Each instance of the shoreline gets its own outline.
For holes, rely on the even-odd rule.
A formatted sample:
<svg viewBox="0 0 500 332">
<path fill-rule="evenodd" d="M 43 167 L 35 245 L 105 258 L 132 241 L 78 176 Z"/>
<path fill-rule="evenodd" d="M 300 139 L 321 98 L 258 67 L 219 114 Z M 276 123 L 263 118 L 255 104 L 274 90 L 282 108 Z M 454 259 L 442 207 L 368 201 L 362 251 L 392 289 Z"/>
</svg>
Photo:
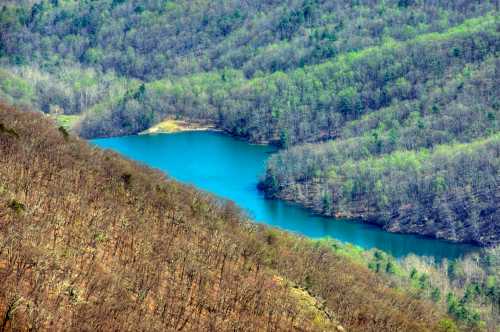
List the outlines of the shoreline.
<svg viewBox="0 0 500 332">
<path fill-rule="evenodd" d="M 170 119 L 166 119 L 145 130 L 136 134 L 138 135 L 159 134 L 196 131 L 222 131 L 213 124 L 209 123 L 202 123 L 190 121 Z"/>
<path fill-rule="evenodd" d="M 264 187 L 257 189 L 266 195 L 266 199 L 275 200 L 279 200 L 294 205 L 298 206 L 307 210 L 313 215 L 323 218 L 329 218 L 340 219 L 348 222 L 365 224 L 373 226 L 384 232 L 403 235 L 411 235 L 431 240 L 441 241 L 457 245 L 464 245 L 479 249 L 486 249 L 498 246 L 494 244 L 483 243 L 475 241 L 465 241 L 457 239 L 452 239 L 444 237 L 439 237 L 432 234 L 400 230 L 402 229 L 388 228 L 384 227 L 384 225 L 377 221 L 377 217 L 366 214 L 358 214 L 342 212 L 338 212 L 334 214 L 326 214 L 315 208 L 310 204 L 302 200 L 296 200 L 283 195 L 269 196 L 268 197 Z"/>
<path fill-rule="evenodd" d="M 208 122 L 199 122 L 187 119 L 180 120 L 172 119 L 166 119 L 147 129 L 137 133 L 134 135 L 144 135 L 167 134 L 186 132 L 207 131 L 223 133 L 235 139 L 246 142 L 253 145 L 262 145 L 269 146 L 279 149 L 276 143 L 270 140 L 260 141 L 250 141 L 248 137 L 236 135 L 230 131 L 219 127 L 216 124 Z"/>
</svg>

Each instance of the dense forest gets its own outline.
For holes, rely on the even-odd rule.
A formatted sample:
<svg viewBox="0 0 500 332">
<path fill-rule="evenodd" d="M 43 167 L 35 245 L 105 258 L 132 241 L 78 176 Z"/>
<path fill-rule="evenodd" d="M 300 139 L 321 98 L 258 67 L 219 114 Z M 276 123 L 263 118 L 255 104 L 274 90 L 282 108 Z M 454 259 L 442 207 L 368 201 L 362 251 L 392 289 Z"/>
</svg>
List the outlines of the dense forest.
<svg viewBox="0 0 500 332">
<path fill-rule="evenodd" d="M 472 242 L 484 245 L 497 245 L 500 241 L 500 195 L 498 173 L 500 161 L 500 135 L 496 134 L 491 137 L 466 144 L 439 145 L 432 150 L 424 149 L 417 151 L 398 151 L 378 157 L 368 155 L 357 160 L 350 155 L 348 150 L 341 150 L 341 141 L 318 147 L 304 146 L 273 157 L 269 163 L 264 185 L 270 195 L 299 201 L 324 214 L 347 217 L 358 217 L 380 224 L 389 231 L 410 232 L 458 241 Z M 364 154 L 362 145 L 360 149 L 354 151 Z M 302 166 L 302 160 L 308 161 Z"/>
<path fill-rule="evenodd" d="M 427 1 L 399 0 L 380 3 L 372 1 L 333 1 L 307 0 L 282 2 L 272 1 L 196 1 L 134 1 L 130 0 L 68 1 L 39 1 L 33 5 L 4 5 L 0 14 L 0 55 L 3 68 L 0 94 L 20 105 L 29 105 L 54 114 L 84 114 L 76 128 L 83 137 L 92 137 L 138 133 L 167 116 L 184 117 L 209 120 L 231 133 L 255 141 L 272 141 L 283 146 L 335 137 L 336 131 L 346 123 L 362 115 L 405 100 L 423 99 L 445 80 L 469 65 L 473 66 L 495 56 L 499 48 L 495 1 Z"/>
<path fill-rule="evenodd" d="M 300 201 L 312 207 L 319 212 L 331 215 L 358 216 L 380 223 L 389 230 L 414 232 L 455 240 L 474 242 L 481 244 L 498 244 L 500 240 L 499 137 L 499 106 L 500 76 L 498 59 L 490 59 L 474 67 L 466 67 L 461 74 L 450 78 L 434 91 L 424 100 L 399 103 L 365 115 L 343 127 L 334 141 L 318 144 L 307 144 L 291 148 L 271 158 L 263 184 L 269 195 Z"/>
<path fill-rule="evenodd" d="M 419 331 L 454 331 L 457 327 L 435 304 L 392 286 L 389 279 L 332 250 L 330 245 L 312 241 L 252 223 L 232 204 L 173 181 L 158 172 L 124 159 L 114 153 L 97 149 L 70 134 L 62 127 L 58 128 L 40 113 L 21 112 L 3 105 L 0 109 L 0 298 L 0 325 L 3 330 L 192 330 L 196 331 L 251 330 L 329 330 L 369 331 L 392 330 Z"/>
<path fill-rule="evenodd" d="M 499 149 L 498 140 L 500 108 L 500 82 L 499 61 L 495 50 L 495 55 L 480 63 L 463 66 L 458 72 L 427 84 L 428 92 L 414 99 L 395 102 L 375 112 L 362 115 L 337 131 L 335 140 L 330 142 L 297 146 L 281 153 L 270 160 L 263 184 L 269 195 L 300 201 L 325 214 L 359 216 L 382 224 L 389 230 L 415 232 L 449 239 L 486 244 L 498 244 L 500 231 Z"/>
</svg>

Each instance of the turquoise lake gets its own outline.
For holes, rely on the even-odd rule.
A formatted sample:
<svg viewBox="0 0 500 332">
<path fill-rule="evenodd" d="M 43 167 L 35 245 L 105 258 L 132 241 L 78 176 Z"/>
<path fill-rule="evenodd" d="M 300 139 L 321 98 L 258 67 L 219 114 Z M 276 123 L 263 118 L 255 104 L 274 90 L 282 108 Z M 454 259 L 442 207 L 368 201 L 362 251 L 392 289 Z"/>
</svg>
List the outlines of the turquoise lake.
<svg viewBox="0 0 500 332">
<path fill-rule="evenodd" d="M 256 187 L 260 176 L 263 172 L 266 159 L 276 150 L 270 146 L 253 145 L 216 132 L 203 132 L 199 131 L 169 134 L 130 136 L 91 140 L 94 145 L 116 151 L 127 157 L 163 171 L 173 178 L 217 195 L 231 200 L 246 211 L 253 220 L 313 238 L 330 237 L 368 249 L 376 247 L 400 258 L 412 253 L 421 256 L 429 256 L 439 260 L 443 258 L 452 259 L 479 248 L 470 245 L 458 244 L 412 235 L 388 233 L 375 226 L 359 222 L 322 217 L 311 214 L 308 210 L 293 204 L 278 200 L 268 200 Z"/>
</svg>

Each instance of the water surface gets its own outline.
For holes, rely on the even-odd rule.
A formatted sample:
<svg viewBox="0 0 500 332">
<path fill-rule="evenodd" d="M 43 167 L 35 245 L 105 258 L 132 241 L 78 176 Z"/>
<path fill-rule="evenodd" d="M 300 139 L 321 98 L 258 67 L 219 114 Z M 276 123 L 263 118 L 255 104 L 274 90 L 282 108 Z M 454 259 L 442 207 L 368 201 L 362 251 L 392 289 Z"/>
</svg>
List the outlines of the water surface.
<svg viewBox="0 0 500 332">
<path fill-rule="evenodd" d="M 431 256 L 438 260 L 446 257 L 450 259 L 458 257 L 477 248 L 473 246 L 432 239 L 419 236 L 388 233 L 375 226 L 358 222 L 312 215 L 309 211 L 296 205 L 278 200 L 267 200 L 256 188 L 258 180 L 264 169 L 266 159 L 275 151 L 271 146 L 253 145 L 216 132 L 183 132 L 183 133 L 119 137 L 91 140 L 98 146 L 114 150 L 128 157 L 165 172 L 173 178 L 234 201 L 237 205 L 246 210 L 250 217 L 256 221 L 315 238 L 319 238 L 327 236 L 368 249 L 376 247 L 400 258 L 412 253 L 422 256 Z"/>
</svg>

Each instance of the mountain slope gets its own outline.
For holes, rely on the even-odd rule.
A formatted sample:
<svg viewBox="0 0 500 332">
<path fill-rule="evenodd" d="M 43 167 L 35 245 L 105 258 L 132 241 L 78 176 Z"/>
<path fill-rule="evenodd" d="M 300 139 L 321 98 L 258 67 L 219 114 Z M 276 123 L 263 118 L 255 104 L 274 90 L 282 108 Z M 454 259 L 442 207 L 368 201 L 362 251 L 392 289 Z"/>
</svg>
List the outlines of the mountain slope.
<svg viewBox="0 0 500 332">
<path fill-rule="evenodd" d="M 230 133 L 257 142 L 271 141 L 285 147 L 303 142 L 334 138 L 343 126 L 365 114 L 390 106 L 398 107 L 406 100 L 425 100 L 431 92 L 462 72 L 464 67 L 474 67 L 497 54 L 500 48 L 497 27 L 498 16 L 487 16 L 477 19 L 472 19 L 441 33 L 424 34 L 404 42 L 388 41 L 380 45 L 340 55 L 321 64 L 308 66 L 286 72 L 278 72 L 247 80 L 241 71 L 227 69 L 220 72 L 212 72 L 151 82 L 129 93 L 109 110 L 99 113 L 87 113 L 80 127 L 80 134 L 86 137 L 133 133 L 144 130 L 159 119 L 171 115 L 212 121 Z"/>
<path fill-rule="evenodd" d="M 273 141 L 285 146 L 332 137 L 345 122 L 398 100 L 411 99 L 425 93 L 425 86 L 437 78 L 455 74 L 456 69 L 482 60 L 498 51 L 495 10 L 496 1 L 452 1 L 424 2 L 395 0 L 382 3 L 371 1 L 331 1 L 311 0 L 282 2 L 272 1 L 222 1 L 214 3 L 210 1 L 119 1 L 103 0 L 88 2 L 66 1 L 42 1 L 32 6 L 4 5 L 0 15 L 0 56 L 7 69 L 18 66 L 18 72 L 41 71 L 52 79 L 36 85 L 34 104 L 45 112 L 86 113 L 78 132 L 86 137 L 118 135 L 141 132 L 170 115 L 213 121 L 223 129 L 253 141 Z M 141 80 L 143 84 L 126 84 L 123 92 L 122 77 L 132 81 Z M 52 93 L 44 92 L 50 83 Z M 108 88 L 120 86 L 109 94 Z M 69 71 L 72 75 L 60 75 Z"/>
<path fill-rule="evenodd" d="M 406 40 L 423 33 L 440 32 L 461 23 L 467 18 L 482 16 L 495 9 L 495 1 L 431 1 L 395 0 L 380 2 L 368 0 L 356 1 L 295 0 L 289 1 L 249 1 L 229 0 L 216 2 L 205 0 L 190 1 L 182 0 L 173 1 L 101 0 L 97 1 L 43 0 L 32 6 L 4 7 L 2 15 L 3 28 L 0 49 L 4 54 L 14 56 L 17 62 L 33 60 L 53 65 L 63 61 L 78 62 L 106 70 L 111 69 L 121 74 L 149 81 L 169 76 L 178 76 L 227 68 L 242 69 L 249 78 L 260 72 L 274 72 L 322 62 L 339 54 L 379 44 L 385 39 Z"/>
<path fill-rule="evenodd" d="M 324 214 L 357 217 L 380 224 L 387 230 L 422 234 L 457 241 L 473 242 L 483 245 L 496 245 L 500 242 L 499 189 L 498 137 L 500 110 L 499 94 L 500 87 L 498 58 L 491 58 L 475 66 L 466 66 L 461 73 L 442 81 L 420 98 L 393 105 L 363 116 L 358 120 L 352 121 L 339 130 L 337 139 L 326 143 L 296 146 L 271 157 L 262 184 L 269 196 L 298 201 Z"/>
</svg>

